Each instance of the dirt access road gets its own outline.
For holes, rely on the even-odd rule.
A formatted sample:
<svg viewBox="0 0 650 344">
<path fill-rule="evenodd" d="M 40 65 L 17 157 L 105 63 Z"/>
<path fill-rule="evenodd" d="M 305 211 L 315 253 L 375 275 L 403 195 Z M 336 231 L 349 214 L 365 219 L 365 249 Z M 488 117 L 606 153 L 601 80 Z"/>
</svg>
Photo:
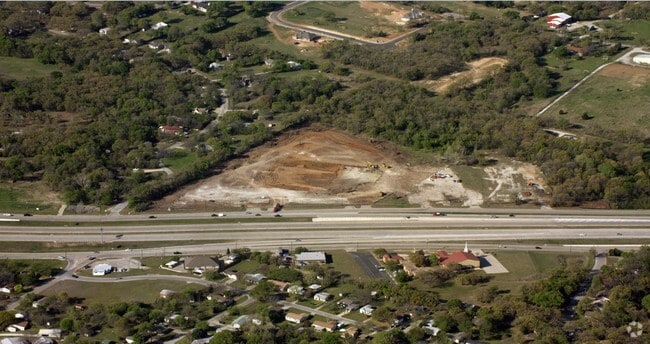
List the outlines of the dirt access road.
<svg viewBox="0 0 650 344">
<path fill-rule="evenodd" d="M 474 207 L 482 206 L 484 200 L 496 201 L 498 197 L 492 197 L 498 190 L 508 190 L 509 194 L 519 186 L 517 180 L 526 180 L 528 174 L 537 174 L 535 167 L 509 169 L 512 173 L 500 173 L 508 170 L 507 166 L 491 166 L 482 170 L 483 177 L 492 188 L 488 190 L 470 190 L 462 184 L 450 166 L 419 164 L 405 152 L 387 143 L 379 143 L 338 131 L 309 128 L 291 132 L 249 153 L 247 157 L 231 161 L 222 173 L 179 191 L 157 204 L 158 209 L 184 209 L 189 210 L 205 208 L 206 204 L 225 207 L 238 207 L 261 208 L 272 207 L 274 203 L 313 205 L 370 205 L 388 195 L 402 197 L 410 203 L 424 207 L 448 205 L 451 198 L 463 206 Z M 513 173 L 522 174 L 523 178 L 512 178 Z"/>
</svg>

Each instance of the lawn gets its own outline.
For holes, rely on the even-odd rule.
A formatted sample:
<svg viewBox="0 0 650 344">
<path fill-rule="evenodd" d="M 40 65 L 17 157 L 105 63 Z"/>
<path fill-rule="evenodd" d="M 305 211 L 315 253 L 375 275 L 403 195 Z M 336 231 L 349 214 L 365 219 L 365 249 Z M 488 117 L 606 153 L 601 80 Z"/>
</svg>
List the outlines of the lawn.
<svg viewBox="0 0 650 344">
<path fill-rule="evenodd" d="M 341 272 L 344 277 L 349 277 L 354 279 L 368 277 L 363 270 L 357 263 L 353 257 L 345 251 L 339 250 L 334 251 L 329 251 L 326 253 L 332 256 L 332 262 L 331 266 L 337 271 Z M 342 286 L 339 288 L 342 290 L 337 290 L 336 293 L 341 292 L 345 292 L 345 288 Z"/>
<path fill-rule="evenodd" d="M 186 168 L 198 159 L 196 153 L 180 149 L 176 149 L 171 151 L 169 156 L 163 159 L 164 164 L 175 172 L 178 172 Z"/>
<path fill-rule="evenodd" d="M 5 76 L 16 79 L 26 79 L 29 77 L 48 77 L 52 71 L 60 71 L 59 66 L 42 64 L 32 57 L 31 59 L 14 57 L 0 56 L 0 76 Z"/>
<path fill-rule="evenodd" d="M 201 290 L 202 286 L 194 284 L 190 284 L 183 282 L 158 280 L 156 281 L 140 281 L 113 283 L 91 283 L 75 281 L 63 281 L 54 285 L 42 293 L 45 295 L 56 295 L 62 292 L 66 292 L 69 296 L 83 298 L 86 305 L 95 304 L 113 304 L 119 302 L 133 302 L 137 301 L 147 303 L 152 303 L 159 298 L 159 292 L 163 289 L 168 289 L 180 292 L 189 288 Z"/>
<path fill-rule="evenodd" d="M 403 30 L 403 26 L 400 26 L 386 18 L 385 15 L 390 15 L 390 11 L 387 9 L 377 15 L 370 10 L 363 9 L 359 2 L 308 2 L 301 6 L 289 11 L 284 14 L 285 19 L 292 22 L 317 26 L 325 29 L 362 37 L 368 37 L 371 33 L 382 31 L 388 34 L 394 33 Z"/>
<path fill-rule="evenodd" d="M 633 45 L 638 45 L 643 46 L 649 43 L 648 39 L 650 36 L 650 21 L 644 20 L 610 20 L 603 22 L 596 22 L 595 24 L 599 26 L 606 23 L 620 29 L 622 31 L 621 35 L 625 40 L 624 44 Z"/>
<path fill-rule="evenodd" d="M 256 261 L 251 260 L 248 260 L 241 262 L 229 267 L 227 270 L 230 271 L 235 270 L 244 273 L 258 273 L 260 268 L 261 264 Z"/>
<path fill-rule="evenodd" d="M 495 182 L 486 179 L 487 175 L 482 167 L 460 166 L 454 166 L 452 169 L 453 173 L 461 180 L 464 188 L 481 193 L 484 199 L 487 199 L 491 192 L 497 185 Z"/>
<path fill-rule="evenodd" d="M 55 214 L 58 210 L 58 205 L 48 203 L 44 200 L 39 200 L 35 199 L 36 195 L 44 195 L 48 194 L 43 185 L 39 183 L 18 183 L 14 184 L 2 183 L 0 186 L 0 213 L 11 213 L 16 216 L 24 213 L 45 214 Z"/>
<path fill-rule="evenodd" d="M 408 198 L 404 196 L 400 196 L 393 194 L 389 194 L 382 198 L 372 204 L 372 207 L 377 208 L 416 208 L 421 206 L 409 203 Z"/>
<path fill-rule="evenodd" d="M 645 107 L 638 104 L 650 104 L 650 71 L 643 68 L 615 64 L 607 67 L 589 79 L 583 84 L 547 111 L 544 116 L 553 118 L 583 127 L 586 134 L 600 136 L 603 129 L 631 133 L 637 136 L 650 136 L 650 120 Z"/>
</svg>

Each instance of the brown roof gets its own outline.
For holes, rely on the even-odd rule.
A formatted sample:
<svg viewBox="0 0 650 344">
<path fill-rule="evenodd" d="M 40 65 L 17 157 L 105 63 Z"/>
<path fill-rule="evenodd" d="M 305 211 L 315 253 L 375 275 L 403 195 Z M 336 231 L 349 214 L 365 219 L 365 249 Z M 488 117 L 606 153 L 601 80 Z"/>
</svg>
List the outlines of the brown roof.
<svg viewBox="0 0 650 344">
<path fill-rule="evenodd" d="M 219 263 L 217 261 L 210 257 L 204 256 L 199 256 L 197 257 L 193 257 L 188 260 L 185 264 L 185 268 L 190 269 L 192 269 L 198 267 L 219 267 Z"/>
</svg>

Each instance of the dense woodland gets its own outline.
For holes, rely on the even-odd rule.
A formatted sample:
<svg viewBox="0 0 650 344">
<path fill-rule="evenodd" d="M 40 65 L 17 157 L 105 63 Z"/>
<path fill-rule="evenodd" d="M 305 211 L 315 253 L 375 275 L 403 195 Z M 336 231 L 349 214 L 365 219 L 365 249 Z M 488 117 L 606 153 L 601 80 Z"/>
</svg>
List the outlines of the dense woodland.
<svg viewBox="0 0 650 344">
<path fill-rule="evenodd" d="M 545 127 L 567 127 L 568 123 L 532 118 L 521 109 L 530 102 L 558 94 L 558 74 L 546 67 L 545 57 L 571 38 L 547 31 L 543 25 L 517 13 L 522 8 L 534 13 L 569 11 L 581 19 L 599 19 L 620 9 L 632 18 L 644 18 L 650 10 L 646 4 L 600 3 L 532 3 L 489 2 L 484 5 L 508 9 L 502 17 L 485 18 L 475 15 L 464 21 L 431 22 L 404 47 L 389 49 L 335 42 L 322 48 L 322 66 L 306 59 L 255 45 L 250 40 L 269 35 L 263 16 L 277 4 L 220 2 L 204 14 L 184 5 L 179 9 L 173 4 L 107 2 L 100 10 L 83 3 L 3 3 L 0 7 L 0 56 L 34 58 L 55 70 L 47 76 L 14 79 L 5 75 L 0 76 L 1 153 L 0 178 L 11 181 L 42 179 L 68 203 L 112 204 L 126 199 L 138 210 L 146 209 L 150 203 L 192 181 L 217 173 L 222 163 L 293 127 L 315 122 L 396 142 L 409 148 L 440 153 L 454 163 L 482 164 L 486 154 L 498 153 L 540 165 L 553 192 L 552 206 L 574 206 L 602 199 L 611 208 L 650 208 L 650 156 L 647 139 L 610 128 L 601 137 L 575 141 L 558 139 L 539 130 Z M 162 125 L 183 126 L 200 159 L 172 177 L 148 175 L 132 170 L 160 166 L 159 141 L 172 138 L 157 130 Z M 441 96 L 410 83 L 414 80 L 433 79 L 464 69 L 465 62 L 488 56 L 506 57 L 509 62 L 503 70 L 475 85 L 454 88 Z M 258 111 L 229 115 L 209 132 L 194 133 L 211 122 L 211 115 L 191 112 L 196 107 L 217 108 L 221 103 L 220 88 L 225 88 L 231 102 Z M 326 72 L 317 76 L 291 77 L 285 68 L 275 66 L 271 74 L 257 75 L 250 70 L 270 58 L 278 61 L 299 60 L 306 69 L 319 68 Z M 177 25 L 155 31 L 150 29 L 153 14 L 164 19 L 172 9 L 206 21 L 197 29 L 184 29 Z M 215 60 L 225 64 L 216 83 L 186 70 L 190 68 L 206 72 Z M 164 42 L 169 54 L 145 47 L 149 42 Z M 281 124 L 274 130 L 254 121 L 273 119 Z M 365 70 L 384 74 L 386 78 L 374 78 L 361 73 Z M 114 31 L 104 37 L 96 32 L 103 26 Z M 135 45 L 122 43 L 124 37 L 137 37 Z M 615 54 L 618 46 L 596 53 Z M 354 82 L 340 84 L 342 74 Z M 608 32 L 601 40 L 617 36 Z M 433 11 L 445 12 L 434 5 Z"/>
</svg>

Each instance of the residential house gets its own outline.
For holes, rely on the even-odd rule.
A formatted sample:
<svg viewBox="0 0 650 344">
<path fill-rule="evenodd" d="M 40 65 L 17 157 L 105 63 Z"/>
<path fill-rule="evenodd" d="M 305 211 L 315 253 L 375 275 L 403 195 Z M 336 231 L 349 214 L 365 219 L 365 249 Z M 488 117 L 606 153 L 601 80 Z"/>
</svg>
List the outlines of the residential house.
<svg viewBox="0 0 650 344">
<path fill-rule="evenodd" d="M 232 323 L 232 327 L 236 329 L 240 329 L 246 324 L 251 322 L 251 320 L 250 316 L 246 315 L 242 315 L 234 320 Z"/>
<path fill-rule="evenodd" d="M 47 337 L 40 337 L 34 340 L 33 340 L 31 344 L 55 344 L 55 342 L 51 339 Z"/>
<path fill-rule="evenodd" d="M 246 273 L 245 278 L 248 283 L 254 284 L 257 284 L 263 280 L 267 279 L 266 278 L 263 274 L 257 273 L 255 274 L 247 274 Z"/>
<path fill-rule="evenodd" d="M 191 2 L 190 5 L 193 8 L 203 13 L 207 13 L 210 3 L 208 2 L 204 2 L 200 1 L 202 2 Z"/>
<path fill-rule="evenodd" d="M 294 70 L 298 70 L 302 69 L 302 67 L 301 63 L 294 61 L 287 61 L 287 63 L 286 63 L 289 68 L 289 69 Z"/>
<path fill-rule="evenodd" d="M 214 270 L 218 271 L 220 267 L 218 261 L 210 257 L 206 256 L 195 256 L 197 257 L 192 257 L 185 262 L 184 265 L 185 269 L 191 270 L 195 270 L 197 269 L 202 271 L 207 270 Z"/>
<path fill-rule="evenodd" d="M 332 296 L 328 293 L 324 292 L 319 292 L 321 293 L 316 293 L 314 296 L 314 300 L 322 302 L 324 302 L 328 301 L 331 297 Z"/>
<path fill-rule="evenodd" d="M 202 338 L 194 340 L 189 344 L 207 344 L 211 341 L 212 337 L 208 337 L 206 338 Z"/>
<path fill-rule="evenodd" d="M 99 29 L 99 34 L 102 35 L 106 35 L 110 32 L 110 28 L 108 27 L 103 28 Z"/>
<path fill-rule="evenodd" d="M 309 286 L 308 285 L 308 289 L 314 292 L 315 292 L 321 289 L 322 287 L 321 285 L 317 284 L 313 284 Z"/>
<path fill-rule="evenodd" d="M 337 302 L 337 305 L 342 309 L 347 312 L 350 312 L 355 310 L 359 308 L 360 306 L 359 302 L 353 300 L 348 298 L 344 298 Z"/>
<path fill-rule="evenodd" d="M 208 68 L 212 70 L 218 70 L 224 68 L 224 65 L 220 63 L 216 62 L 213 62 L 209 64 Z"/>
<path fill-rule="evenodd" d="M 160 291 L 159 296 L 164 299 L 168 299 L 169 298 L 176 293 L 175 292 L 175 291 L 167 289 L 164 289 Z"/>
<path fill-rule="evenodd" d="M 11 285 L 6 285 L 1 288 L 0 287 L 0 292 L 8 294 L 12 293 L 14 286 L 15 285 L 9 284 Z"/>
<path fill-rule="evenodd" d="M 310 316 L 308 313 L 298 313 L 288 312 L 285 316 L 286 321 L 294 323 L 299 324 L 307 320 Z"/>
<path fill-rule="evenodd" d="M 269 282 L 275 286 L 277 290 L 281 291 L 280 292 L 286 292 L 289 286 L 289 283 L 284 282 L 270 279 L 270 280 L 267 281 Z"/>
<path fill-rule="evenodd" d="M 29 326 L 29 325 L 28 321 L 25 320 L 21 321 L 21 322 L 9 325 L 5 330 L 9 332 L 18 332 L 25 331 Z"/>
<path fill-rule="evenodd" d="M 304 292 L 304 288 L 301 286 L 295 285 L 288 287 L 287 291 L 289 294 L 300 295 L 302 295 Z"/>
<path fill-rule="evenodd" d="M 566 46 L 567 50 L 581 57 L 591 54 L 590 53 L 593 47 L 589 46 L 585 47 L 575 46 L 570 44 Z"/>
<path fill-rule="evenodd" d="M 382 258 L 383 263 L 387 263 L 390 261 L 394 262 L 398 264 L 401 264 L 404 259 L 399 254 L 395 253 L 386 253 L 388 254 L 384 254 Z"/>
<path fill-rule="evenodd" d="M 37 308 L 41 307 L 45 300 L 45 298 L 41 298 L 37 300 L 32 302 L 32 308 Z"/>
<path fill-rule="evenodd" d="M 150 42 L 148 45 L 149 48 L 153 50 L 157 50 L 162 49 L 165 47 L 163 44 L 156 42 Z"/>
<path fill-rule="evenodd" d="M 41 329 L 38 331 L 38 335 L 41 336 L 47 337 L 54 338 L 56 339 L 61 338 L 62 330 L 57 328 L 53 328 L 55 329 Z"/>
<path fill-rule="evenodd" d="M 160 126 L 159 129 L 160 132 L 164 134 L 168 134 L 179 135 L 183 132 L 183 127 L 181 126 Z"/>
<path fill-rule="evenodd" d="M 357 327 L 351 326 L 341 330 L 342 334 L 343 337 L 348 336 L 352 338 L 357 338 L 360 332 L 360 331 Z"/>
<path fill-rule="evenodd" d="M 297 254 L 295 258 L 296 262 L 302 265 L 305 265 L 311 263 L 326 263 L 326 255 L 325 253 L 321 251 L 322 252 L 304 252 Z"/>
<path fill-rule="evenodd" d="M 304 31 L 298 31 L 294 37 L 295 40 L 307 42 L 312 42 L 316 41 L 319 37 L 319 36 L 310 32 Z"/>
<path fill-rule="evenodd" d="M 435 324 L 434 320 L 429 320 L 423 327 L 424 331 L 429 334 L 433 336 L 438 336 L 436 335 L 440 332 L 440 328 L 436 327 Z"/>
<path fill-rule="evenodd" d="M 319 320 L 315 320 L 312 324 L 312 326 L 315 330 L 319 331 L 323 331 L 332 332 L 336 329 L 337 325 L 337 323 L 333 321 L 329 321 L 327 322 Z"/>
<path fill-rule="evenodd" d="M 360 313 L 369 316 L 371 316 L 375 309 L 376 308 L 370 305 L 366 305 L 362 307 L 359 310 Z"/>
<path fill-rule="evenodd" d="M 167 23 L 163 22 L 159 22 L 155 24 L 150 27 L 154 30 L 158 30 L 169 26 Z"/>
</svg>

